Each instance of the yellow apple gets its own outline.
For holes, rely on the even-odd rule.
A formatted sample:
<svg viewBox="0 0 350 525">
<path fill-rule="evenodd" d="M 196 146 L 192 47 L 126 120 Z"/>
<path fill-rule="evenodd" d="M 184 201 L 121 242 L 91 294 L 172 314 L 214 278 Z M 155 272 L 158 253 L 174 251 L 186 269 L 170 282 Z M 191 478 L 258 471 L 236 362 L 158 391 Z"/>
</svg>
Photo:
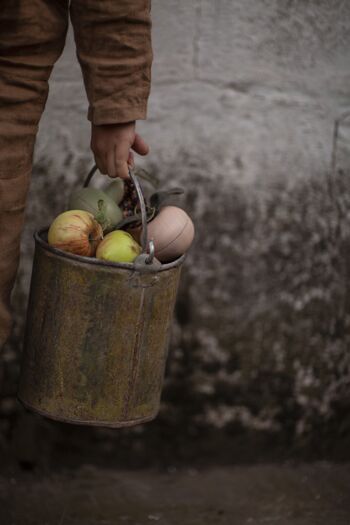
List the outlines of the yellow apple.
<svg viewBox="0 0 350 525">
<path fill-rule="evenodd" d="M 96 254 L 96 258 L 104 260 L 119 263 L 132 263 L 141 252 L 141 247 L 128 232 L 117 230 L 106 235 L 99 245 Z"/>
</svg>

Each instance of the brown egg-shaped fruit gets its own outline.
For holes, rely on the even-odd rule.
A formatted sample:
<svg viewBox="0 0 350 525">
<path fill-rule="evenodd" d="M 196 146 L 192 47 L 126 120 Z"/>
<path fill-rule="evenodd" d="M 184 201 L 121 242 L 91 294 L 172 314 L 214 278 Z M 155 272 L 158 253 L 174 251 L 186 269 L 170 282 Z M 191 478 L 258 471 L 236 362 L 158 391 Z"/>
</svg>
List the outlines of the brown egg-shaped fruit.
<svg viewBox="0 0 350 525">
<path fill-rule="evenodd" d="M 152 221 L 148 223 L 147 231 L 148 235 L 148 240 L 153 240 L 155 247 L 155 255 L 157 259 L 164 263 L 172 261 L 185 253 L 191 245 L 194 237 L 194 226 L 192 220 L 184 210 L 178 207 L 172 206 L 166 206 L 161 209 L 159 213 Z"/>
</svg>

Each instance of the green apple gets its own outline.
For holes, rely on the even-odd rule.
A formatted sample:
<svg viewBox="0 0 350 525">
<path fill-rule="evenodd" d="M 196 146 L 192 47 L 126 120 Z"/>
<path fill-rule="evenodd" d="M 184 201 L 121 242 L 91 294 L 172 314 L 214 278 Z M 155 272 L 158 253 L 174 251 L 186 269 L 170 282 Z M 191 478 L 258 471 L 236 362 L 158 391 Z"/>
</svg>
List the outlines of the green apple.
<svg viewBox="0 0 350 525">
<path fill-rule="evenodd" d="M 105 236 L 98 246 L 96 254 L 96 258 L 118 263 L 132 263 L 141 252 L 141 247 L 128 232 L 120 230 L 116 230 Z"/>
</svg>

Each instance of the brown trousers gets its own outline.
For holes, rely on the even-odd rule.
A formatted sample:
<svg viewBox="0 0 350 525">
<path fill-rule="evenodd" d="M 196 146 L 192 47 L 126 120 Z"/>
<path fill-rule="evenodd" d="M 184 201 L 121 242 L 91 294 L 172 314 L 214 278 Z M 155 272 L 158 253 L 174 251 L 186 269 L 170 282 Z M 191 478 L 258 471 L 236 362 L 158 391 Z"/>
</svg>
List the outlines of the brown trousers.
<svg viewBox="0 0 350 525">
<path fill-rule="evenodd" d="M 29 187 L 34 144 L 40 118 L 44 109 L 48 93 L 48 82 L 53 66 L 63 50 L 68 26 L 69 10 L 74 29 L 78 55 L 83 71 L 85 84 L 89 100 L 89 118 L 95 125 L 122 122 L 145 118 L 150 85 L 150 72 L 152 57 L 150 33 L 150 0 L 52 0 L 2 0 L 0 8 L 0 349 L 10 334 L 12 322 L 10 298 L 18 267 L 21 231 L 23 227 L 26 198 Z"/>
<path fill-rule="evenodd" d="M 48 82 L 53 65 L 63 50 L 68 25 L 67 2 L 52 2 L 52 6 L 42 1 L 42 16 L 33 17 L 30 2 L 26 2 L 27 6 L 23 8 L 19 18 L 16 9 L 17 1 L 13 1 L 14 9 L 6 11 L 8 16 L 6 35 L 0 33 L 2 43 L 0 67 L 0 348 L 10 334 L 12 319 L 10 307 L 10 296 L 16 275 L 19 259 L 20 237 L 23 225 L 26 198 L 30 180 L 34 144 L 40 118 L 45 106 L 48 93 Z"/>
</svg>

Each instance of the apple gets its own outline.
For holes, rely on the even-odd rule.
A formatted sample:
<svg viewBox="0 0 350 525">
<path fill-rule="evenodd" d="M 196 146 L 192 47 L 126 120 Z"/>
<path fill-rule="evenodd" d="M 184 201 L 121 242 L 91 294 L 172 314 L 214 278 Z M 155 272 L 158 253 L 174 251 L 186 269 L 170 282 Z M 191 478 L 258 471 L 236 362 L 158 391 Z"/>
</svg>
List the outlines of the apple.
<svg viewBox="0 0 350 525">
<path fill-rule="evenodd" d="M 141 247 L 128 232 L 117 230 L 106 235 L 99 245 L 96 254 L 96 258 L 112 262 L 121 263 L 132 263 L 141 252 Z"/>
<path fill-rule="evenodd" d="M 50 227 L 48 233 L 48 243 L 58 249 L 78 255 L 87 256 L 94 256 L 99 243 L 103 238 L 103 233 L 102 228 L 91 213 L 84 210 L 70 210 L 60 214 L 55 218 Z"/>
</svg>

